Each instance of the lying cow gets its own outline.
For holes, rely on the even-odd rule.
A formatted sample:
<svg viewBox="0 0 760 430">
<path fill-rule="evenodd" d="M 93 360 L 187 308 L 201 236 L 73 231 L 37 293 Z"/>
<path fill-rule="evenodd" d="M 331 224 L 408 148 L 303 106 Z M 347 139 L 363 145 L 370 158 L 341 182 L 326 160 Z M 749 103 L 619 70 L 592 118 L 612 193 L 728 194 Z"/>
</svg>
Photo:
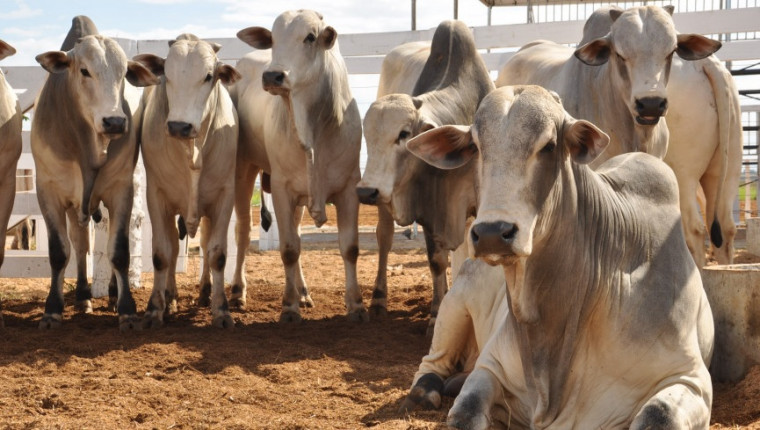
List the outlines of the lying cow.
<svg viewBox="0 0 760 430">
<path fill-rule="evenodd" d="M 647 152 L 660 158 L 664 157 L 667 149 L 668 131 L 664 121 L 659 121 L 668 109 L 667 86 L 673 53 L 686 60 L 697 60 L 707 57 L 721 47 L 720 43 L 696 34 L 677 34 L 672 21 L 672 7 L 643 6 L 625 10 L 610 10 L 610 16 L 613 21 L 609 33 L 575 49 L 545 41 L 533 42 L 523 47 L 502 66 L 496 82 L 497 86 L 527 84 L 536 84 L 555 91 L 559 94 L 568 112 L 578 117 L 588 118 L 609 134 L 612 142 L 605 152 L 593 164 L 597 165 L 617 154 L 635 151 Z"/>
<path fill-rule="evenodd" d="M 407 140 L 429 129 L 448 124 L 467 124 L 471 122 L 478 105 L 484 96 L 494 88 L 487 69 L 475 45 L 471 31 L 461 21 L 445 21 L 438 26 L 434 35 L 428 59 L 413 91 L 414 97 L 406 94 L 392 94 L 381 97 L 371 105 L 365 117 L 364 126 L 368 152 L 367 164 L 362 180 L 356 187 L 362 203 L 389 208 L 396 222 L 402 225 L 408 225 L 415 221 L 424 228 L 428 259 L 433 280 L 433 291 L 431 329 L 434 324 L 440 303 L 448 288 L 446 274 L 448 263 L 448 251 L 456 249 L 464 241 L 467 218 L 474 215 L 477 195 L 476 166 L 474 162 L 457 169 L 443 170 L 430 166 L 408 153 L 404 146 Z M 372 305 L 385 310 L 387 293 L 384 283 L 376 282 Z"/>
<path fill-rule="evenodd" d="M 0 230 L 4 232 L 7 230 L 16 192 L 16 166 L 22 151 L 21 131 L 22 127 L 22 114 L 18 99 L 13 90 L 6 80 L 4 74 L 0 70 L 0 155 L 0 170 L 1 174 L 0 179 Z M 15 54 L 16 50 L 4 41 L 0 40 L 0 60 Z M 4 259 L 5 246 L 1 246 L 0 251 L 0 268 Z M 2 313 L 0 313 L 0 328 L 3 327 Z"/>
<path fill-rule="evenodd" d="M 441 127 L 407 142 L 410 151 L 439 167 L 461 165 L 480 153 L 481 199 L 470 237 L 476 257 L 504 269 L 509 309 L 497 317 L 503 322 L 489 339 L 449 413 L 448 424 L 456 428 L 484 429 L 493 421 L 522 428 L 708 428 L 713 388 L 707 368 L 712 353 L 714 328 L 711 313 L 698 270 L 686 246 L 681 226 L 676 178 L 666 164 L 647 154 L 631 153 L 612 158 L 593 172 L 587 165 L 605 150 L 610 138 L 590 122 L 571 118 L 556 97 L 541 87 L 530 86 L 513 98 L 512 88 L 500 88 L 483 100 L 472 127 Z"/>
<path fill-rule="evenodd" d="M 91 289 L 87 281 L 85 259 L 89 246 L 88 224 L 91 217 L 98 218 L 97 206 L 102 202 L 109 212 L 108 254 L 118 291 L 117 308 L 121 331 L 138 327 L 135 303 L 129 290 L 128 276 L 129 256 L 128 224 L 133 202 L 133 177 L 138 151 L 135 129 L 132 123 L 132 113 L 124 97 L 125 85 L 145 86 L 157 83 L 157 78 L 147 69 L 138 63 L 128 60 L 123 50 L 114 40 L 97 34 L 97 29 L 89 18 L 80 16 L 73 18 L 72 27 L 61 50 L 39 54 L 36 59 L 50 74 L 38 97 L 31 132 L 31 147 L 36 169 L 36 182 L 38 201 L 48 231 L 51 283 L 40 328 L 54 328 L 61 325 L 64 305 L 63 275 L 70 256 L 72 242 L 77 263 L 76 307 L 83 312 L 92 312 Z"/>
<path fill-rule="evenodd" d="M 679 184 L 682 217 L 687 243 L 699 268 L 705 265 L 704 241 L 705 233 L 705 221 L 711 228 L 711 238 L 714 244 L 713 254 L 720 264 L 731 264 L 733 257 L 736 229 L 732 213 L 740 176 L 743 139 L 738 93 L 731 74 L 715 56 L 711 55 L 701 60 L 683 61 L 677 57 L 673 59 L 668 86 L 668 110 L 666 116 L 669 138 L 668 148 L 664 160 L 673 169 Z M 586 22 L 581 46 L 607 34 L 611 28 L 617 7 L 611 6 L 596 10 Z M 706 219 L 702 221 L 696 197 L 700 184 L 705 193 L 706 201 Z"/>
<path fill-rule="evenodd" d="M 339 53 L 336 30 L 325 23 L 321 15 L 313 10 L 286 11 L 276 18 L 271 32 L 261 27 L 246 28 L 238 33 L 238 38 L 259 50 L 245 56 L 236 65 L 243 77 L 231 91 L 240 117 L 240 140 L 237 160 L 235 209 L 238 220 L 236 231 L 238 255 L 232 289 L 233 300 L 241 306 L 245 301 L 244 255 L 249 245 L 250 223 L 250 201 L 256 176 L 261 169 L 269 173 L 286 281 L 280 322 L 297 322 L 301 320 L 299 306 L 314 306 L 301 271 L 299 225 L 305 205 L 318 227 L 326 220 L 324 209 L 326 201 L 334 203 L 337 210 L 340 252 L 343 259 L 346 277 L 345 302 L 350 320 L 368 320 L 357 279 L 356 264 L 358 256 L 358 199 L 354 188 L 360 177 L 359 156 L 361 141 L 361 120 L 356 102 L 351 94 L 345 64 Z"/>
<path fill-rule="evenodd" d="M 203 41 L 191 34 L 183 34 L 171 42 L 166 59 L 149 54 L 134 57 L 157 75 L 162 76 L 160 84 L 144 91 L 141 103 L 142 116 L 140 142 L 146 170 L 148 210 L 151 218 L 154 273 L 154 286 L 143 321 L 144 327 L 161 327 L 165 311 L 176 312 L 176 297 L 175 268 L 180 244 L 174 216 L 180 215 L 188 234 L 193 238 L 201 227 L 201 247 L 204 261 L 199 302 L 208 303 L 209 293 L 213 326 L 231 329 L 234 325 L 224 291 L 224 271 L 227 249 L 227 231 L 234 203 L 234 170 L 229 167 L 235 164 L 238 135 L 238 118 L 227 89 L 222 84 L 232 84 L 241 76 L 233 67 L 220 62 L 215 54 L 222 46 Z"/>
</svg>

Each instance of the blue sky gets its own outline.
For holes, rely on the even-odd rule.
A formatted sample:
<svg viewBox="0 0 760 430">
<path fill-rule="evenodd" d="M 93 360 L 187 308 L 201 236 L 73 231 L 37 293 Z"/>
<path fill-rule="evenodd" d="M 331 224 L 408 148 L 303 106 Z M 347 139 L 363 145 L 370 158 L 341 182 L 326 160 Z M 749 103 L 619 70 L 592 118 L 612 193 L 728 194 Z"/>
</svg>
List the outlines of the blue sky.
<svg viewBox="0 0 760 430">
<path fill-rule="evenodd" d="M 2 65 L 35 65 L 34 58 L 39 53 L 60 48 L 73 16 L 83 14 L 92 18 L 101 33 L 108 36 L 136 39 L 171 39 L 183 32 L 191 32 L 201 37 L 233 37 L 239 29 L 254 25 L 270 27 L 276 16 L 284 10 L 305 8 L 317 10 L 325 16 L 325 20 L 341 33 L 402 31 L 411 29 L 411 0 L 405 0 L 215 0 L 96 0 L 39 0 L 0 0 L 0 37 L 18 50 L 17 54 L 4 60 Z M 417 0 L 417 29 L 434 28 L 441 20 L 453 18 L 453 0 Z M 477 0 L 459 0 L 459 18 L 471 26 L 487 24 L 487 8 Z M 494 8 L 493 24 L 525 22 L 524 8 Z"/>
</svg>

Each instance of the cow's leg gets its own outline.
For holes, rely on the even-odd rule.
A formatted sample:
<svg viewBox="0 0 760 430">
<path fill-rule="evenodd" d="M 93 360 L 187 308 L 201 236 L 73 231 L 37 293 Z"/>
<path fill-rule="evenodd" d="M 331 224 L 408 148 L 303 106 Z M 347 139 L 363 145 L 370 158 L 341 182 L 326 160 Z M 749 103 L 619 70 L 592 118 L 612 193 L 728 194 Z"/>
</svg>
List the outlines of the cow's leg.
<svg viewBox="0 0 760 430">
<path fill-rule="evenodd" d="M 697 183 L 684 177 L 683 180 L 678 182 L 680 205 L 685 238 L 690 252 L 695 262 L 700 269 L 705 265 L 705 261 L 704 238 L 705 238 L 704 227 L 699 211 L 699 206 L 697 200 Z"/>
<path fill-rule="evenodd" d="M 57 328 L 61 326 L 64 306 L 63 283 L 64 272 L 70 256 L 70 243 L 66 233 L 66 218 L 65 211 L 54 203 L 57 199 L 48 196 L 44 189 L 38 187 L 38 199 L 48 233 L 49 261 L 51 269 L 51 281 L 50 290 L 45 305 L 45 310 L 39 325 L 39 329 L 46 329 Z"/>
<path fill-rule="evenodd" d="M 673 384 L 661 390 L 646 402 L 634 418 L 630 430 L 657 429 L 687 429 L 708 428 L 710 420 L 711 393 L 703 393 L 702 397 L 692 388 L 684 384 Z M 700 379 L 709 381 L 709 375 L 705 375 Z"/>
<path fill-rule="evenodd" d="M 392 246 L 394 231 L 394 220 L 388 206 L 380 204 L 378 207 L 378 221 L 376 229 L 376 237 L 378 245 L 378 268 L 372 298 L 370 309 L 370 314 L 374 317 L 382 316 L 387 314 L 387 276 L 388 256 Z"/>
<path fill-rule="evenodd" d="M 272 194 L 275 211 L 278 217 L 278 231 L 280 243 L 280 253 L 284 267 L 286 282 L 282 304 L 281 323 L 299 322 L 303 319 L 300 314 L 301 292 L 305 290 L 305 281 L 301 270 L 300 259 L 301 243 L 298 226 L 295 221 L 296 203 L 295 198 L 291 198 L 284 184 L 273 177 L 272 184 Z M 301 212 L 302 208 L 297 211 Z"/>
<path fill-rule="evenodd" d="M 116 311 L 117 302 L 118 298 L 118 288 L 116 276 L 113 273 L 109 281 L 108 290 L 108 295 L 109 299 L 108 306 L 111 311 Z"/>
<path fill-rule="evenodd" d="M 491 409 L 497 402 L 502 390 L 498 379 L 489 369 L 478 367 L 468 377 L 448 414 L 447 425 L 453 428 L 460 429 L 484 430 L 491 428 Z"/>
<path fill-rule="evenodd" d="M 441 405 L 441 396 L 444 389 L 444 381 L 455 374 L 461 361 L 477 356 L 478 352 L 474 334 L 473 319 L 467 308 L 466 282 L 457 283 L 442 301 L 439 311 L 440 318 L 436 320 L 429 352 L 423 359 L 415 376 L 409 393 L 400 408 L 399 413 L 405 413 L 420 407 L 424 409 L 438 409 Z"/>
<path fill-rule="evenodd" d="M 2 173 L 3 177 L 0 181 L 0 229 L 4 232 L 6 231 L 12 210 L 15 196 L 16 174 L 15 168 L 11 168 Z M 2 267 L 4 257 L 5 245 L 0 248 L 0 267 Z M 0 329 L 5 327 L 2 316 L 1 305 L 0 307 Z M 23 242 L 22 240 L 21 249 L 29 249 L 23 247 Z M 24 224 L 25 226 L 28 222 L 27 220 Z M 15 162 L 11 165 L 16 166 Z"/>
<path fill-rule="evenodd" d="M 428 261 L 433 281 L 433 297 L 431 307 L 431 316 L 428 327 L 428 336 L 432 335 L 440 304 L 448 289 L 446 273 L 448 265 L 448 251 L 443 248 L 435 239 L 433 233 L 427 228 L 423 228 L 426 244 Z"/>
<path fill-rule="evenodd" d="M 116 307 L 119 320 L 119 327 L 121 331 L 141 329 L 140 321 L 137 315 L 136 305 L 129 286 L 129 267 L 130 261 L 129 238 L 129 224 L 133 201 L 133 187 L 124 187 L 125 191 L 121 196 L 113 196 L 108 204 L 109 216 L 108 254 L 112 269 L 112 274 L 116 281 L 117 296 Z"/>
<path fill-rule="evenodd" d="M 336 198 L 334 203 L 337 211 L 340 253 L 343 259 L 346 281 L 345 301 L 349 320 L 358 322 L 369 321 L 369 315 L 363 303 L 361 291 L 358 282 L 356 266 L 359 252 L 358 243 L 358 209 L 359 205 L 358 196 L 355 189 L 355 182 L 350 182 L 351 185 L 346 187 Z"/>
<path fill-rule="evenodd" d="M 304 281 L 298 285 L 298 289 L 300 294 L 300 299 L 299 306 L 302 308 L 310 308 L 314 307 L 314 303 L 309 291 L 308 287 Z M 300 226 L 303 218 L 304 208 L 303 206 L 297 205 L 293 213 L 293 222 L 299 232 L 299 239 L 300 237 Z"/>
<path fill-rule="evenodd" d="M 179 238 L 177 234 L 174 240 L 171 241 L 171 257 L 170 261 L 172 262 L 167 269 L 166 286 L 165 296 L 166 302 L 166 316 L 170 316 L 176 314 L 178 310 L 177 304 L 178 296 L 178 292 L 176 284 L 176 268 L 179 251 Z M 178 230 L 170 229 L 170 233 Z"/>
<path fill-rule="evenodd" d="M 209 260 L 208 247 L 209 237 L 211 233 L 210 228 L 210 221 L 208 217 L 203 217 L 200 222 L 200 247 L 202 254 L 202 269 L 199 287 L 198 305 L 204 307 L 210 306 L 210 298 L 212 286 Z"/>
<path fill-rule="evenodd" d="M 227 247 L 227 233 L 233 205 L 230 198 L 226 204 L 219 204 L 216 212 L 209 221 L 209 238 L 207 242 L 207 248 L 204 254 L 204 260 L 207 260 L 211 270 L 212 283 L 211 292 L 211 302 L 212 326 L 220 328 L 234 328 L 234 323 L 229 310 L 229 305 L 225 295 L 224 284 L 224 271 L 226 263 Z"/>
<path fill-rule="evenodd" d="M 245 275 L 245 258 L 250 242 L 251 220 L 251 201 L 256 177 L 260 171 L 257 167 L 239 161 L 236 163 L 235 196 L 234 206 L 236 217 L 236 226 L 235 230 L 237 251 L 237 255 L 235 263 L 235 270 L 231 287 L 231 295 L 230 304 L 233 308 L 244 309 L 246 304 L 247 291 L 247 283 Z"/>
<path fill-rule="evenodd" d="M 79 224 L 80 212 L 72 208 L 66 211 L 69 221 L 69 227 L 68 231 L 70 240 L 73 248 L 77 267 L 77 279 L 75 293 L 75 306 L 77 310 L 83 313 L 92 313 L 92 294 L 91 287 L 88 282 L 87 275 L 86 256 L 89 250 L 89 225 L 82 226 Z"/>
<path fill-rule="evenodd" d="M 158 328 L 163 325 L 164 313 L 167 307 L 166 298 L 166 291 L 172 271 L 169 269 L 172 265 L 176 266 L 176 254 L 172 248 L 178 247 L 178 232 L 174 223 L 174 217 L 163 206 L 148 188 L 148 203 L 152 220 L 152 255 L 154 270 L 154 286 L 143 319 L 143 328 Z"/>
</svg>

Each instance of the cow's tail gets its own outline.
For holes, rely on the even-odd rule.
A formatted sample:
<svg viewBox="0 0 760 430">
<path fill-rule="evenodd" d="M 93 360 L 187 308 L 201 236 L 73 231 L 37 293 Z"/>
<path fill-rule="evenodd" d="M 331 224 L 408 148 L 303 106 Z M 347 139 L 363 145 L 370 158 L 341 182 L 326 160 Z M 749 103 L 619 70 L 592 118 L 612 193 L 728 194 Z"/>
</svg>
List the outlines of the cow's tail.
<svg viewBox="0 0 760 430">
<path fill-rule="evenodd" d="M 738 101 L 732 94 L 736 90 L 729 72 L 723 67 L 717 59 L 712 56 L 702 62 L 704 71 L 711 85 L 715 98 L 718 117 L 718 127 L 719 143 L 712 158 L 719 157 L 720 163 L 720 172 L 718 188 L 711 206 L 708 201 L 705 206 L 714 208 L 713 221 L 710 227 L 710 238 L 715 247 L 720 248 L 723 244 L 723 235 L 718 215 L 724 191 L 728 168 L 728 154 L 730 143 L 732 139 L 732 133 L 737 133 L 734 129 L 735 123 L 740 123 Z"/>
<path fill-rule="evenodd" d="M 177 220 L 177 224 L 179 236 L 179 239 L 182 240 L 187 236 L 187 230 L 185 222 L 183 217 L 180 215 Z"/>
<path fill-rule="evenodd" d="M 260 214 L 261 226 L 267 233 L 272 223 L 272 216 L 266 205 L 264 197 L 264 192 L 267 192 L 271 194 L 271 179 L 269 174 L 262 172 L 261 177 L 260 201 L 261 203 Z"/>
</svg>

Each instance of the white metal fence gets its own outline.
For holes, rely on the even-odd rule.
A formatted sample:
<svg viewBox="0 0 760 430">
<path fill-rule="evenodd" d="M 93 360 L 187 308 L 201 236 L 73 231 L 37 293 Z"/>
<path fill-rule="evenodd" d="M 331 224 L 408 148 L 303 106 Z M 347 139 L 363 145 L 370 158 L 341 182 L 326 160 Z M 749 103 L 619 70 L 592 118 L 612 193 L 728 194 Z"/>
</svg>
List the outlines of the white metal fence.
<svg viewBox="0 0 760 430">
<path fill-rule="evenodd" d="M 694 2 L 683 0 L 674 2 L 677 10 L 674 19 L 678 31 L 711 35 L 741 35 L 745 36 L 728 37 L 718 55 L 724 61 L 760 61 L 760 41 L 754 37 L 760 29 L 760 7 L 755 0 L 736 2 L 733 9 L 709 10 L 718 0 L 703 0 L 701 8 L 696 5 L 690 9 Z M 536 39 L 548 39 L 559 43 L 574 44 L 580 40 L 585 19 L 599 4 L 591 2 L 582 5 L 572 14 L 548 17 L 538 13 L 538 23 L 528 24 L 487 26 L 473 28 L 476 44 L 481 51 L 487 66 L 494 71 L 519 47 Z M 339 36 L 340 49 L 345 59 L 350 76 L 350 83 L 363 115 L 375 97 L 380 68 L 384 55 L 397 45 L 407 42 L 432 39 L 434 29 L 416 31 L 351 34 L 343 34 Z M 43 83 L 47 72 L 37 65 L 3 67 L 10 84 L 17 90 L 22 107 L 33 120 L 33 106 L 36 95 Z M 129 57 L 145 52 L 165 56 L 168 51 L 168 40 L 130 40 L 116 38 Z M 32 216 L 38 219 L 38 241 L 44 237 L 44 230 L 33 190 L 18 194 L 14 208 L 14 216 Z M 241 57 L 253 49 L 236 38 L 216 38 L 211 40 L 221 44 L 222 48 L 218 54 L 221 60 L 233 64 Z M 35 171 L 27 142 L 19 167 L 21 176 Z M 48 276 L 47 265 L 30 265 L 41 269 L 23 272 L 25 276 Z M 150 231 L 142 233 L 143 243 L 150 243 Z M 149 256 L 143 256 L 146 266 L 150 267 Z M 744 7 L 735 7 L 738 2 Z M 647 3 L 667 3 L 656 1 Z"/>
</svg>

